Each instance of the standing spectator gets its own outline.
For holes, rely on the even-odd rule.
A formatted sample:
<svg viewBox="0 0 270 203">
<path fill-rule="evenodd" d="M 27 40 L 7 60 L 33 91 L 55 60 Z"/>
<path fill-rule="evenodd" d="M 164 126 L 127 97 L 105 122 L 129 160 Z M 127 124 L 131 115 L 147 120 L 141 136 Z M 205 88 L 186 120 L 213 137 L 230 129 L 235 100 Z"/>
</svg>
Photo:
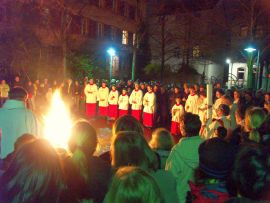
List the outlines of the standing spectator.
<svg viewBox="0 0 270 203">
<path fill-rule="evenodd" d="M 184 91 L 182 97 L 182 103 L 185 107 L 185 104 L 187 100 L 190 93 L 188 87 L 184 87 Z"/>
<path fill-rule="evenodd" d="M 91 118 L 96 116 L 96 111 L 97 93 L 98 91 L 97 86 L 98 85 L 94 84 L 94 80 L 92 79 L 90 79 L 89 84 L 86 85 L 84 91 L 84 93 L 86 97 L 86 115 Z"/>
<path fill-rule="evenodd" d="M 203 92 L 200 92 L 199 98 L 199 102 L 198 109 L 199 113 L 198 114 L 202 123 L 202 125 L 204 125 L 207 119 L 207 108 L 208 110 L 207 98 L 206 93 L 202 91 Z"/>
<path fill-rule="evenodd" d="M 123 116 L 128 114 L 129 106 L 129 96 L 127 95 L 127 91 L 125 87 L 122 88 L 122 93 L 119 97 L 118 103 L 119 105 L 119 117 Z"/>
<path fill-rule="evenodd" d="M 74 84 L 73 90 L 74 106 L 76 111 L 79 112 L 80 108 L 80 104 L 81 92 L 81 87 L 77 79 Z"/>
<path fill-rule="evenodd" d="M 133 166 L 140 167 L 145 170 L 149 172 L 154 178 L 156 180 L 161 191 L 161 194 L 164 198 L 166 203 L 177 202 L 176 188 L 176 184 L 174 179 L 172 175 L 166 171 L 162 170 L 156 170 L 158 166 L 157 157 L 155 153 L 151 150 L 143 135 L 137 132 L 133 131 L 122 131 L 117 133 L 112 142 L 111 153 L 112 161 L 112 165 L 116 170 L 120 167 L 129 166 Z"/>
<path fill-rule="evenodd" d="M 156 96 L 154 92 L 153 91 L 153 87 L 150 85 L 148 85 L 147 88 L 148 92 L 144 95 L 143 100 L 143 107 L 144 105 L 143 112 L 143 123 L 145 127 L 147 127 L 151 128 L 155 125 L 154 120 L 155 120 L 156 104 Z"/>
<path fill-rule="evenodd" d="M 27 105 L 30 110 L 35 110 L 35 89 L 32 83 L 32 81 L 28 81 L 26 88 L 26 89 L 28 93 Z"/>
<path fill-rule="evenodd" d="M 108 116 L 108 105 L 109 107 L 108 101 L 109 93 L 109 89 L 106 85 L 106 82 L 104 81 L 102 81 L 102 84 L 98 91 L 99 108 L 99 116 L 106 117 Z"/>
<path fill-rule="evenodd" d="M 181 97 L 180 91 L 179 87 L 175 86 L 173 89 L 173 91 L 170 96 L 169 100 L 170 104 L 169 109 L 173 109 L 172 108 L 175 104 L 175 100 L 177 97 Z"/>
<path fill-rule="evenodd" d="M 2 109 L 0 109 L 0 129 L 2 130 L 1 153 L 1 158 L 4 158 L 10 153 L 14 150 L 14 144 L 18 137 L 20 137 L 22 134 L 29 133 L 37 136 L 38 132 L 37 120 L 34 114 L 29 110 L 26 107 L 27 92 L 22 88 L 18 87 L 11 89 L 9 98 L 4 105 Z"/>
<path fill-rule="evenodd" d="M 156 182 L 150 174 L 138 167 L 126 166 L 128 167 L 123 167 L 119 169 L 116 173 L 114 177 L 109 191 L 104 202 L 105 203 L 126 203 L 130 202 L 147 203 L 163 203 L 164 201 L 160 193 L 160 190 Z"/>
<path fill-rule="evenodd" d="M 15 77 L 13 84 L 13 88 L 16 87 L 23 87 L 23 85 L 21 81 L 19 76 L 18 75 L 16 76 Z"/>
<path fill-rule="evenodd" d="M 80 175 L 86 184 L 86 188 L 81 188 L 82 191 L 85 190 L 84 199 L 93 199 L 97 203 L 102 203 L 108 188 L 111 177 L 111 168 L 110 164 L 104 161 L 100 158 L 93 155 L 96 150 L 98 142 L 96 131 L 87 121 L 80 121 L 75 124 L 72 129 L 71 136 L 68 144 L 70 150 L 72 154 L 72 161 L 79 172 Z M 69 177 L 70 184 L 74 184 L 72 183 L 73 177 Z"/>
<path fill-rule="evenodd" d="M 73 94 L 74 87 L 73 82 L 71 79 L 67 79 L 62 90 L 62 94 L 63 98 L 69 107 L 72 107 L 73 106 L 72 102 Z M 46 91 L 46 86 L 45 89 Z"/>
<path fill-rule="evenodd" d="M 236 148 L 225 141 L 219 138 L 214 138 L 206 141 L 201 144 L 199 148 L 199 166 L 196 172 L 196 178 L 194 183 L 192 182 L 188 183 L 190 184 L 191 195 L 187 202 L 199 203 L 204 202 L 209 202 L 222 203 L 229 199 L 230 195 L 226 186 L 227 185 L 226 181 L 232 168 L 234 161 L 236 153 Z"/>
<path fill-rule="evenodd" d="M 211 138 L 212 138 L 215 136 L 215 132 L 219 126 L 223 127 L 227 130 L 231 129 L 231 121 L 228 117 L 230 113 L 230 107 L 224 104 L 220 104 L 219 108 L 217 110 L 217 117 L 212 119 L 213 118 L 208 119 L 208 120 L 203 128 L 205 127 L 202 134 L 206 139 Z"/>
<path fill-rule="evenodd" d="M 176 179 L 177 183 L 177 193 L 179 202 L 186 202 L 186 195 L 189 190 L 188 180 L 194 181 L 194 170 L 198 167 L 199 163 L 199 156 L 198 151 L 199 145 L 204 141 L 199 135 L 200 130 L 201 126 L 201 122 L 198 115 L 195 115 L 191 113 L 185 113 L 182 120 L 180 123 L 180 129 L 181 133 L 184 137 L 173 147 L 172 151 L 167 160 L 165 169 L 169 171 L 173 174 Z"/>
<path fill-rule="evenodd" d="M 8 85 L 4 79 L 1 81 L 0 88 L 0 107 L 2 107 L 2 106 L 8 98 L 10 89 L 9 85 Z"/>
<path fill-rule="evenodd" d="M 180 97 L 176 97 L 175 101 L 175 105 L 172 107 L 171 112 L 172 116 L 171 127 L 171 134 L 175 136 L 176 135 L 180 135 L 180 126 L 179 128 L 181 116 L 183 116 L 184 112 L 184 107 L 182 106 Z"/>
<path fill-rule="evenodd" d="M 131 105 L 131 115 L 137 119 L 139 122 L 141 119 L 142 104 L 143 98 L 143 93 L 139 88 L 139 84 L 137 83 L 135 83 L 135 88 L 132 92 L 129 98 L 129 102 Z"/>
<path fill-rule="evenodd" d="M 67 196 L 65 183 L 62 174 L 62 170 L 58 155 L 54 148 L 45 140 L 38 139 L 29 143 L 25 144 L 17 150 L 12 161 L 11 161 L 10 165 L 3 175 L 1 180 L 0 191 L 0 198 L 1 202 L 52 202 L 56 203 L 65 202 L 67 201 L 61 201 L 61 197 Z M 71 199 L 67 198 L 71 203 Z"/>
<path fill-rule="evenodd" d="M 245 130 L 248 134 L 248 138 L 253 141 L 259 143 L 260 139 L 260 134 L 258 130 L 265 121 L 266 119 L 266 115 L 264 111 L 261 108 L 255 107 L 248 110 L 245 115 Z"/>
<path fill-rule="evenodd" d="M 118 103 L 119 93 L 116 88 L 116 86 L 117 85 L 113 84 L 112 85 L 108 100 L 109 104 L 109 115 L 110 119 L 114 120 L 117 119 L 118 115 Z"/>
<path fill-rule="evenodd" d="M 172 137 L 169 131 L 164 128 L 157 128 L 152 134 L 151 140 L 150 140 L 149 144 L 152 150 L 153 150 L 158 154 L 160 161 L 160 169 L 165 169 L 165 167 L 166 161 L 169 155 L 174 144 Z"/>
<path fill-rule="evenodd" d="M 52 89 L 54 93 L 59 87 L 57 81 L 58 80 L 54 80 L 52 85 Z"/>
<path fill-rule="evenodd" d="M 268 112 L 269 114 L 270 112 L 270 93 L 265 93 L 264 98 L 264 107 Z"/>
<path fill-rule="evenodd" d="M 169 112 L 168 114 L 169 110 L 168 97 L 168 93 L 165 87 L 166 86 L 161 86 L 160 89 L 160 125 L 163 126 L 167 126 L 168 122 Z"/>
<path fill-rule="evenodd" d="M 186 112 L 190 112 L 190 113 L 198 115 L 198 100 L 199 98 L 195 91 L 194 87 L 190 86 L 192 87 L 189 88 L 190 94 L 187 99 L 185 105 L 185 110 Z"/>
<path fill-rule="evenodd" d="M 270 181 L 269 177 L 270 165 L 269 148 L 262 148 L 256 145 L 251 145 L 243 148 L 237 156 L 234 166 L 233 171 L 233 175 L 234 183 L 237 188 L 238 194 L 238 198 L 233 199 L 227 202 L 269 202 L 270 196 L 270 187 L 269 189 Z"/>
</svg>

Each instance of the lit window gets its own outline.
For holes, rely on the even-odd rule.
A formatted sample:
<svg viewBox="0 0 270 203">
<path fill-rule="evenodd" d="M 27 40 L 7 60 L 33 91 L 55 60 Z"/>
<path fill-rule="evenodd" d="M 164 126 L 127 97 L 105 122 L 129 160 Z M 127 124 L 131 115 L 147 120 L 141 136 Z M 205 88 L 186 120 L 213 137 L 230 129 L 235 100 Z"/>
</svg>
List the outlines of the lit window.
<svg viewBox="0 0 270 203">
<path fill-rule="evenodd" d="M 200 47 L 198 46 L 194 46 L 192 52 L 193 57 L 200 57 Z"/>
<path fill-rule="evenodd" d="M 128 31 L 123 30 L 122 35 L 122 44 L 127 45 L 128 43 Z"/>
<path fill-rule="evenodd" d="M 136 35 L 137 34 L 133 33 L 133 45 L 137 44 L 136 43 Z"/>
</svg>

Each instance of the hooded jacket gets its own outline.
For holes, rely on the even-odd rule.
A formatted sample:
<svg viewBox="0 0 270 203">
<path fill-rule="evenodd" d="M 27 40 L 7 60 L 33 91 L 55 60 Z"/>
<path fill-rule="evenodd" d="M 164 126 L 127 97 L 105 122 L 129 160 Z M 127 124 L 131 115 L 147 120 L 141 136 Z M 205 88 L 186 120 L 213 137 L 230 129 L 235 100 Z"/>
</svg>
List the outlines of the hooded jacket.
<svg viewBox="0 0 270 203">
<path fill-rule="evenodd" d="M 176 178 L 177 186 L 177 193 L 179 201 L 180 202 L 186 202 L 186 197 L 187 193 L 189 190 L 189 186 L 188 181 L 194 181 L 194 172 L 197 167 L 198 167 L 199 163 L 199 155 L 198 150 L 199 146 L 203 141 L 203 139 L 199 136 L 194 136 L 190 137 L 185 137 L 181 139 L 177 145 L 175 145 L 170 154 L 167 160 L 165 169 L 172 172 L 173 176 Z"/>
<path fill-rule="evenodd" d="M 33 135 L 37 135 L 38 133 L 37 120 L 35 116 L 31 111 L 26 108 L 24 102 L 16 100 L 7 100 L 2 109 L 0 109 L 0 138 L 2 133 L 1 143 L 0 158 L 4 158 L 10 153 L 14 150 L 14 145 L 17 139 L 18 138 L 22 135 L 26 133 L 32 134 Z"/>
</svg>

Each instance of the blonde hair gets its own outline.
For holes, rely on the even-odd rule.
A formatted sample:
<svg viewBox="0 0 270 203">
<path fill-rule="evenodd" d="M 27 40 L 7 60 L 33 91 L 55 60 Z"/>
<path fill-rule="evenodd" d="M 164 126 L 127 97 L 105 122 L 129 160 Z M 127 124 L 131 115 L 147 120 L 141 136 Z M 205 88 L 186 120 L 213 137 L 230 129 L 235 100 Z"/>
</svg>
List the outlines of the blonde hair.
<svg viewBox="0 0 270 203">
<path fill-rule="evenodd" d="M 171 149 L 173 146 L 174 145 L 172 137 L 170 132 L 164 128 L 158 128 L 152 133 L 152 137 L 149 143 L 150 147 L 155 150 L 161 149 L 164 150 L 171 150 Z"/>
<path fill-rule="evenodd" d="M 113 178 L 111 186 L 107 194 L 105 201 L 107 203 L 116 203 L 114 202 L 121 203 L 131 202 L 150 203 L 160 203 L 164 202 L 159 188 L 155 180 L 147 172 L 140 168 L 136 167 L 129 166 L 127 167 L 123 167 L 118 170 Z"/>
<path fill-rule="evenodd" d="M 260 108 L 255 107 L 248 110 L 247 111 L 245 115 L 245 129 L 249 134 L 249 139 L 254 141 L 258 143 L 260 140 L 260 135 L 258 131 L 258 130 L 264 122 L 266 118 L 266 115 L 264 111 Z"/>
</svg>

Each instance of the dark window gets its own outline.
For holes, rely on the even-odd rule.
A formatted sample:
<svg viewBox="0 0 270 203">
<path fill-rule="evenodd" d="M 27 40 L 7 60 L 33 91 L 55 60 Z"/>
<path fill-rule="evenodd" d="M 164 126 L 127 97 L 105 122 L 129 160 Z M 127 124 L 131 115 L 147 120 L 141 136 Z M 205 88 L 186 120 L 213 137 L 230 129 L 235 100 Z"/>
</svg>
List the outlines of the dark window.
<svg viewBox="0 0 270 203">
<path fill-rule="evenodd" d="M 119 15 L 124 16 L 125 16 L 125 2 L 121 1 L 119 1 L 118 12 Z"/>
<path fill-rule="evenodd" d="M 111 9 L 113 9 L 113 0 L 104 0 L 104 8 Z"/>
<path fill-rule="evenodd" d="M 115 41 L 118 43 L 122 43 L 122 30 L 118 29 L 116 29 L 115 37 Z"/>
<path fill-rule="evenodd" d="M 91 38 L 96 38 L 97 36 L 97 23 L 96 22 L 89 19 L 89 22 L 88 27 L 89 25 L 88 31 L 89 29 L 88 36 Z"/>
<path fill-rule="evenodd" d="M 70 33 L 73 34 L 81 34 L 81 22 L 82 24 L 81 17 L 79 16 L 74 16 L 76 15 L 72 16 L 72 18 L 70 26 Z"/>
<path fill-rule="evenodd" d="M 112 39 L 112 31 L 111 26 L 107 25 L 104 25 L 104 38 L 110 40 Z"/>
<path fill-rule="evenodd" d="M 243 68 L 238 68 L 237 71 L 237 78 L 241 80 L 245 79 L 244 78 L 245 73 L 245 69 Z"/>
<path fill-rule="evenodd" d="M 129 6 L 129 18 L 134 20 L 135 18 L 135 11 L 136 13 L 135 7 L 131 6 Z"/>
<path fill-rule="evenodd" d="M 3 21 L 4 21 L 5 15 L 5 9 L 2 7 L 0 7 L 0 22 Z"/>
<path fill-rule="evenodd" d="M 99 7 L 99 0 L 89 0 L 89 4 Z"/>
</svg>

